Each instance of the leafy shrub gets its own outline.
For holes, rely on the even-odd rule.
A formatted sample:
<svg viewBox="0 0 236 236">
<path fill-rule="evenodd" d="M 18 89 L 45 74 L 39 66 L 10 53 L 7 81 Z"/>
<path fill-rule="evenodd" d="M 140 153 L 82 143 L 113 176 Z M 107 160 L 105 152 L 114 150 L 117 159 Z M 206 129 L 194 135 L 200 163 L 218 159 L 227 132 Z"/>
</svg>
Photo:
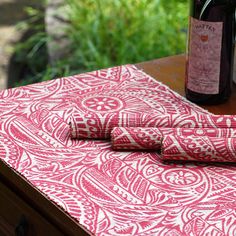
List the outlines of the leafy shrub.
<svg viewBox="0 0 236 236">
<path fill-rule="evenodd" d="M 71 45 L 73 54 L 70 64 L 75 68 L 81 68 L 84 70 L 93 70 L 97 68 L 109 67 L 116 64 L 134 63 L 184 52 L 186 39 L 187 17 L 188 13 L 187 8 L 187 1 L 143 0 L 121 0 L 117 1 L 103 0 L 85 0 L 81 1 L 73 0 L 67 0 L 69 8 L 69 15 L 71 23 L 68 34 L 71 41 Z"/>
<path fill-rule="evenodd" d="M 121 64 L 134 63 L 181 53 L 185 51 L 188 12 L 188 0 L 171 0 L 167 1 L 163 0 L 85 0 L 81 1 L 75 0 L 65 0 L 69 23 L 67 30 L 68 39 L 70 43 L 69 53 L 67 57 L 57 63 L 53 68 L 49 65 L 44 65 L 44 69 L 40 71 L 36 71 L 35 75 L 29 75 L 46 80 L 61 76 L 99 69 Z M 37 42 L 35 45 L 29 44 L 29 40 L 23 43 L 31 48 L 24 51 L 26 51 L 32 62 L 34 57 L 39 49 L 49 40 L 45 34 L 41 34 L 41 38 L 37 38 Z M 36 36 L 40 37 L 40 32 Z"/>
</svg>

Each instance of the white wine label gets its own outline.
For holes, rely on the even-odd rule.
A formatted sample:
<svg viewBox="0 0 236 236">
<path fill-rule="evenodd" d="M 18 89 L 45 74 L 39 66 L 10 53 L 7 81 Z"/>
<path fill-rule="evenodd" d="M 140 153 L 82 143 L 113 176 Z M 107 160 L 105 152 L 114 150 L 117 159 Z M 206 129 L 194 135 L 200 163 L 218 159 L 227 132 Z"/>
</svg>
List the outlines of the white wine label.
<svg viewBox="0 0 236 236">
<path fill-rule="evenodd" d="M 207 94 L 215 94 L 219 93 L 220 68 L 221 58 L 222 37 L 223 27 L 223 22 L 210 22 L 198 20 L 192 17 L 190 18 L 189 41 L 188 62 L 187 87 L 188 89 L 198 93 Z"/>
</svg>

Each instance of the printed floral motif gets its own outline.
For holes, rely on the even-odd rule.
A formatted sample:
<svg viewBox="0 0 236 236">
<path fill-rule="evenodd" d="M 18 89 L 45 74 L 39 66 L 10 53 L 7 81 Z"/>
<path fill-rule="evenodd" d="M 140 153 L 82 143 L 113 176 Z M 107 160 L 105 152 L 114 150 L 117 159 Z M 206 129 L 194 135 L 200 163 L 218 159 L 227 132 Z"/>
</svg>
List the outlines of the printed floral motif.
<svg viewBox="0 0 236 236">
<path fill-rule="evenodd" d="M 122 106 L 123 105 L 121 101 L 115 98 L 107 97 L 102 96 L 104 97 L 96 96 L 98 97 L 93 97 L 86 99 L 83 101 L 83 105 L 89 110 L 97 112 L 113 112 L 119 110 Z"/>
<path fill-rule="evenodd" d="M 164 163 L 160 160 L 160 156 L 157 152 L 113 151 L 109 140 L 81 139 L 71 139 L 69 123 L 74 112 L 82 115 L 75 121 L 83 124 L 82 131 L 75 130 L 75 135 L 79 132 L 84 137 L 88 136 L 87 127 L 91 138 L 99 136 L 106 137 L 113 127 L 114 117 L 119 114 L 124 126 L 129 126 L 130 120 L 144 122 L 148 125 L 168 125 L 171 120 L 157 118 L 169 114 L 176 115 L 172 123 L 176 125 L 183 124 L 178 116 L 197 117 L 198 121 L 202 119 L 202 126 L 205 121 L 202 116 L 208 112 L 190 103 L 165 86 L 131 65 L 126 65 L 45 82 L 6 90 L 0 92 L 0 159 L 22 176 L 45 196 L 57 205 L 85 228 L 93 235 L 100 236 L 121 235 L 136 235 L 140 236 L 169 235 L 236 235 L 235 204 L 236 193 L 235 176 L 236 167 L 232 165 L 209 164 Z M 235 120 L 226 118 L 222 120 L 217 119 L 207 120 L 216 126 L 220 123 L 231 127 Z M 187 129 L 195 122 L 187 122 Z"/>
<path fill-rule="evenodd" d="M 163 180 L 167 183 L 173 185 L 178 185 L 187 186 L 191 185 L 197 181 L 197 175 L 193 172 L 189 170 L 188 171 L 184 170 L 180 170 L 176 171 L 173 169 L 169 171 L 167 171 L 163 174 L 164 176 Z"/>
</svg>

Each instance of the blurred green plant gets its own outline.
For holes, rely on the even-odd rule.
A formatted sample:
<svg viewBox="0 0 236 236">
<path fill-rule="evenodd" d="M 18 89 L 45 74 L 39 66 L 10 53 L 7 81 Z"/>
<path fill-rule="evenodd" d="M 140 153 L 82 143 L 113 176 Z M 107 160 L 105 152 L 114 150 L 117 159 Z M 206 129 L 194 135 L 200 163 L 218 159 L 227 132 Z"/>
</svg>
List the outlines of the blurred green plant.
<svg viewBox="0 0 236 236">
<path fill-rule="evenodd" d="M 185 48 L 188 9 L 187 1 L 172 0 L 168 1 L 162 0 L 128 0 L 111 1 L 109 0 L 86 0 L 82 1 L 72 0 L 67 0 L 69 8 L 69 12 L 71 23 L 68 34 L 70 39 L 74 58 L 72 59 L 71 64 L 75 67 L 90 70 L 107 67 L 117 64 L 133 63 L 180 53 L 184 52 Z"/>
<path fill-rule="evenodd" d="M 16 50 L 19 60 L 27 60 L 30 68 L 30 72 L 28 77 L 27 82 L 47 80 L 52 78 L 110 67 L 116 65 L 139 62 L 185 52 L 187 24 L 188 24 L 188 0 L 126 0 L 85 0 L 81 1 L 75 0 L 65 0 L 69 23 L 67 30 L 68 39 L 70 43 L 70 52 L 66 58 L 57 62 L 52 68 L 46 60 L 45 55 L 40 59 L 40 52 L 45 46 L 49 38 L 43 29 L 42 19 L 39 24 L 35 24 L 37 17 L 43 18 L 42 12 L 31 8 L 27 9 L 31 20 L 27 22 L 27 27 L 33 28 L 36 33 L 17 46 Z"/>
<path fill-rule="evenodd" d="M 26 20 L 18 23 L 16 27 L 17 27 L 19 31 L 24 32 L 20 41 L 15 45 L 14 52 L 9 65 L 8 87 L 12 87 L 41 81 L 45 71 L 45 65 L 47 65 L 47 53 L 46 46 L 48 38 L 44 27 L 44 10 L 41 8 L 26 7 L 25 10 L 28 16 Z"/>
</svg>

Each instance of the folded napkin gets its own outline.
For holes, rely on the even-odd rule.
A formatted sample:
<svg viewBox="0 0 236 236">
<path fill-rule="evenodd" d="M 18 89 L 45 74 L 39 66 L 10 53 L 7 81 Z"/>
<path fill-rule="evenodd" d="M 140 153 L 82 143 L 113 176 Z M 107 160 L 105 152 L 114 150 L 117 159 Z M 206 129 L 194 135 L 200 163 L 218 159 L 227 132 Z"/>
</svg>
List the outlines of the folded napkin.
<svg viewBox="0 0 236 236">
<path fill-rule="evenodd" d="M 183 128 L 236 128 L 236 116 L 230 115 L 224 115 L 198 114 L 197 113 L 189 115 L 173 114 L 162 115 L 153 113 L 133 113 L 129 112 L 107 113 L 100 113 L 88 112 L 86 113 L 74 112 L 70 119 L 70 129 L 72 138 L 82 138 L 105 139 L 110 138 L 111 132 L 114 127 L 163 127 L 174 128 L 178 127 Z"/>
<path fill-rule="evenodd" d="M 111 142 L 113 150 L 156 150 L 160 149 L 163 136 L 163 132 L 162 128 L 153 128 L 133 127 L 115 127 L 111 132 Z"/>
<path fill-rule="evenodd" d="M 167 135 L 163 137 L 160 159 L 165 160 L 181 160 L 194 161 L 217 162 L 236 162 L 236 137 L 221 137 L 199 136 L 191 136 L 171 135 Z"/>
<path fill-rule="evenodd" d="M 111 132 L 111 142 L 113 150 L 160 150 L 161 148 L 163 138 L 168 135 L 180 137 L 196 136 L 205 137 L 203 136 L 212 137 L 236 137 L 236 129 L 218 128 L 161 128 L 163 127 L 155 128 L 133 127 L 115 127 Z"/>
<path fill-rule="evenodd" d="M 236 116 L 228 115 L 195 114 L 189 115 L 173 114 L 167 115 L 140 113 L 128 113 L 124 112 L 116 113 L 97 113 L 90 112 L 86 113 L 73 113 L 70 120 L 70 129 L 72 138 L 83 138 L 104 139 L 111 138 L 114 150 L 135 150 L 139 149 L 146 150 L 152 150 L 161 149 L 161 160 L 178 160 L 230 162 L 236 161 L 236 152 L 235 148 L 236 138 Z"/>
<path fill-rule="evenodd" d="M 137 113 L 107 113 L 103 114 L 97 113 L 82 113 L 76 112 L 72 114 L 70 121 L 70 129 L 72 138 L 87 139 L 106 139 L 110 138 L 110 133 L 114 127 L 126 127 L 145 126 L 146 121 L 151 118 L 148 114 L 144 113 L 143 114 Z"/>
</svg>

